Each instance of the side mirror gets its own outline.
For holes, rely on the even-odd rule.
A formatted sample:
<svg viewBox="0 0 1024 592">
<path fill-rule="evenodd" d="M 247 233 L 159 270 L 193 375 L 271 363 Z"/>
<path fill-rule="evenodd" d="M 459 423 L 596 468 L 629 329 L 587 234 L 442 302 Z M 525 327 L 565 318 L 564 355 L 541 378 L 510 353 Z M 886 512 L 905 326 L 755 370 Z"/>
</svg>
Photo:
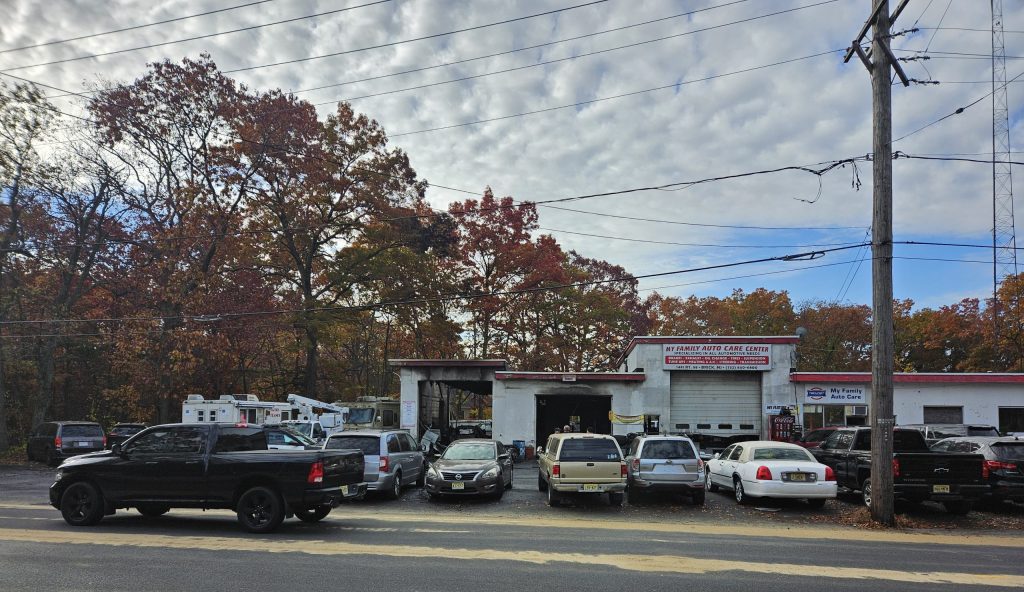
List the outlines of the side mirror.
<svg viewBox="0 0 1024 592">
<path fill-rule="evenodd" d="M 716 460 L 720 458 L 720 453 L 716 453 L 712 456 L 712 460 Z"/>
<path fill-rule="evenodd" d="M 420 442 L 419 447 L 420 451 L 425 453 L 429 451 L 429 444 L 426 442 Z"/>
<path fill-rule="evenodd" d="M 539 454 L 543 454 L 544 452 L 544 448 L 543 446 L 539 446 L 538 448 L 537 446 L 536 453 Z"/>
<path fill-rule="evenodd" d="M 507 460 L 510 458 L 510 454 L 506 452 L 499 455 L 498 458 L 502 460 Z"/>
<path fill-rule="evenodd" d="M 111 450 L 112 453 L 117 456 L 123 456 L 122 448 L 120 443 L 116 443 L 112 445 Z"/>
</svg>

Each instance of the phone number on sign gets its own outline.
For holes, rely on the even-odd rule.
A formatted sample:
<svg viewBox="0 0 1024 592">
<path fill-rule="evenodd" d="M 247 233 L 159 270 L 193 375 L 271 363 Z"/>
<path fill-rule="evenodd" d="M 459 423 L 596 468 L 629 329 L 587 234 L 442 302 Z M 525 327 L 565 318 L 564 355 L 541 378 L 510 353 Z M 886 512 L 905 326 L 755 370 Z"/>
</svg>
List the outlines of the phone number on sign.
<svg viewBox="0 0 1024 592">
<path fill-rule="evenodd" d="M 666 356 L 665 361 L 666 365 L 712 365 L 732 367 L 742 365 L 749 365 L 766 366 L 770 363 L 768 357 L 758 356 Z"/>
</svg>

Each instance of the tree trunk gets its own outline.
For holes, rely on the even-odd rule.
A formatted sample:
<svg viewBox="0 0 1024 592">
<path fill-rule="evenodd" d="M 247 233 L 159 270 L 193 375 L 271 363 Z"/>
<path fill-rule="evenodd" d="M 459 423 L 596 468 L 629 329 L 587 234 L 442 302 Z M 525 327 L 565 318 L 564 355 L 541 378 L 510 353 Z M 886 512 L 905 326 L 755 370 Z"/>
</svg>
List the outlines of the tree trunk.
<svg viewBox="0 0 1024 592">
<path fill-rule="evenodd" d="M 316 399 L 317 397 L 317 383 L 319 351 L 318 346 L 318 330 L 307 318 L 307 324 L 305 328 L 306 336 L 306 361 L 303 396 Z"/>
<path fill-rule="evenodd" d="M 10 438 L 8 430 L 6 406 L 7 392 L 5 378 L 5 361 L 2 334 L 0 334 L 0 452 L 6 451 L 10 445 Z"/>
<path fill-rule="evenodd" d="M 45 421 L 52 402 L 55 367 L 54 353 L 57 345 L 57 337 L 47 337 L 43 341 L 38 351 L 38 374 L 40 383 L 38 393 L 33 403 L 32 418 L 31 426 L 35 426 Z"/>
</svg>

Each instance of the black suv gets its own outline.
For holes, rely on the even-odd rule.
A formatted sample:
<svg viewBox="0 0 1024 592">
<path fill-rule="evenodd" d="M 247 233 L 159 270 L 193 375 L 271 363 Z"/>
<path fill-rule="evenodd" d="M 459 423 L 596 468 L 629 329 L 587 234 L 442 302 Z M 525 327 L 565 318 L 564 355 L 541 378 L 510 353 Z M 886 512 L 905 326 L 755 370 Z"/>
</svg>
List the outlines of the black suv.
<svg viewBox="0 0 1024 592">
<path fill-rule="evenodd" d="M 1013 437 L 954 437 L 944 439 L 932 445 L 930 450 L 946 453 L 971 453 L 983 455 L 985 459 L 983 463 L 983 476 L 987 477 L 991 490 L 989 499 L 998 502 L 1009 500 L 1017 502 L 1024 502 L 1024 439 Z"/>
<path fill-rule="evenodd" d="M 77 455 L 104 450 L 106 439 L 103 429 L 98 423 L 79 421 L 51 421 L 39 425 L 30 434 L 26 449 L 28 460 L 37 460 L 46 462 L 49 466 L 56 466 L 65 459 Z"/>
</svg>

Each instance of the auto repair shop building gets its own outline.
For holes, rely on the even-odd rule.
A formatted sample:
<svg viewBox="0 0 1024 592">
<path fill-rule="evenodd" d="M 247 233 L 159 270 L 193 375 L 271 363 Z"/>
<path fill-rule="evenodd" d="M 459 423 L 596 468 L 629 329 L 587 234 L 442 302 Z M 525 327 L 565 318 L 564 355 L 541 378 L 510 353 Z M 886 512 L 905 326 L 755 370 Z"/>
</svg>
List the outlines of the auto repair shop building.
<svg viewBox="0 0 1024 592">
<path fill-rule="evenodd" d="M 419 436 L 427 426 L 438 426 L 451 407 L 442 394 L 447 390 L 471 391 L 490 400 L 493 437 L 506 443 L 515 440 L 543 442 L 554 429 L 570 423 L 576 430 L 615 434 L 643 431 L 689 434 L 718 443 L 731 439 L 768 438 L 771 417 L 787 407 L 806 429 L 826 425 L 867 425 L 870 408 L 870 373 L 807 373 L 795 371 L 798 336 L 643 336 L 632 338 L 618 364 L 618 372 L 519 372 L 507 369 L 505 360 L 390 360 L 401 376 L 401 426 Z M 1024 374 L 896 374 L 894 404 L 898 423 L 981 423 L 995 425 L 1003 431 L 1024 431 Z"/>
</svg>

